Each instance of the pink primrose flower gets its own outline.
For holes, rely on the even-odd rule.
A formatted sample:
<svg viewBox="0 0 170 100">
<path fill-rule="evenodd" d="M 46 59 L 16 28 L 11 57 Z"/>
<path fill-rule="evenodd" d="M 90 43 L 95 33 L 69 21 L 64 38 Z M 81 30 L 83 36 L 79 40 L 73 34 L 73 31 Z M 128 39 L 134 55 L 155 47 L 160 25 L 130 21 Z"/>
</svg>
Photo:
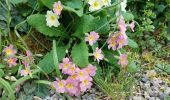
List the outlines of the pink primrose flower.
<svg viewBox="0 0 170 100">
<path fill-rule="evenodd" d="M 63 8 L 63 7 L 60 1 L 56 2 L 55 2 L 53 6 L 53 10 L 55 14 L 60 15 Z"/>
<path fill-rule="evenodd" d="M 91 76 L 95 76 L 97 68 L 94 66 L 90 64 L 85 68 L 82 70 L 84 70 Z"/>
<path fill-rule="evenodd" d="M 119 58 L 119 60 L 118 64 L 122 66 L 122 67 L 126 67 L 128 64 L 127 55 L 125 54 L 121 54 Z"/>
<path fill-rule="evenodd" d="M 18 64 L 16 63 L 17 59 L 15 58 L 9 58 L 7 61 L 8 64 L 11 69 L 12 66 L 16 66 Z"/>
<path fill-rule="evenodd" d="M 82 92 L 85 92 L 86 90 L 91 88 L 92 84 L 91 80 L 92 82 L 92 78 L 90 77 L 86 77 L 88 78 L 85 78 L 81 81 L 80 86 Z"/>
<path fill-rule="evenodd" d="M 104 56 L 102 53 L 101 49 L 100 49 L 99 50 L 98 46 L 93 54 L 94 58 L 95 56 L 95 60 L 97 60 L 98 64 L 100 60 L 103 60 Z"/>
<path fill-rule="evenodd" d="M 63 58 L 63 59 L 62 63 L 59 64 L 59 68 L 62 69 L 62 73 L 65 74 L 67 74 L 69 69 L 72 65 L 72 62 L 68 59 L 70 58 Z"/>
<path fill-rule="evenodd" d="M 65 88 L 66 82 L 65 80 L 56 80 L 58 81 L 54 81 L 52 84 L 56 90 L 57 93 L 64 93 L 65 92 Z"/>
<path fill-rule="evenodd" d="M 10 44 L 9 46 L 3 49 L 3 52 L 8 56 L 13 56 L 18 52 L 12 47 L 14 46 Z"/>
<path fill-rule="evenodd" d="M 87 34 L 86 38 L 85 36 L 85 41 L 89 42 L 89 46 L 90 44 L 92 46 L 95 42 L 96 44 L 96 42 L 99 38 L 99 37 L 98 33 L 97 33 L 93 31 L 91 32 L 89 33 L 91 34 Z"/>
</svg>

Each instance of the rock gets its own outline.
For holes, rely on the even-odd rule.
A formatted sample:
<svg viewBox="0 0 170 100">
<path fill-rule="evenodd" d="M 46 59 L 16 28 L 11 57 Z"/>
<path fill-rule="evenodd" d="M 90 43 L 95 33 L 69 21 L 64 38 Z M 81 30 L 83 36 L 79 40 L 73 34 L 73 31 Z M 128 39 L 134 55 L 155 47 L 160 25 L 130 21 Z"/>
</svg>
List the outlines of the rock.
<svg viewBox="0 0 170 100">
<path fill-rule="evenodd" d="M 161 92 L 159 94 L 159 98 L 162 100 L 164 100 L 165 96 L 165 94 Z"/>
<path fill-rule="evenodd" d="M 144 92 L 144 97 L 147 99 L 151 98 L 150 97 L 148 93 L 146 92 Z"/>
<path fill-rule="evenodd" d="M 148 76 L 147 78 L 146 76 L 142 78 L 141 81 L 141 82 L 146 83 L 148 80 Z"/>
<path fill-rule="evenodd" d="M 153 77 L 155 77 L 157 74 L 155 70 L 149 70 L 146 72 L 146 76 L 150 78 Z"/>
<path fill-rule="evenodd" d="M 42 100 L 40 97 L 36 96 L 35 97 L 34 95 L 33 100 Z"/>
<path fill-rule="evenodd" d="M 143 100 L 143 97 L 141 96 L 135 96 L 131 99 L 134 100 Z"/>
<path fill-rule="evenodd" d="M 170 95 L 170 87 L 167 87 L 164 92 L 166 93 L 164 94 Z"/>
</svg>

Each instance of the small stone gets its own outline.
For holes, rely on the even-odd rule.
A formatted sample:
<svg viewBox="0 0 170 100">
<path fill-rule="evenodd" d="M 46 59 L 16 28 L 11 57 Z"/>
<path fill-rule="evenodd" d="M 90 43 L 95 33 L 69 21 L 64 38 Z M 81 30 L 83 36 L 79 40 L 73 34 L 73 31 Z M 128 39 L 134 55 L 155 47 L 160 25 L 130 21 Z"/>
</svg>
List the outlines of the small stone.
<svg viewBox="0 0 170 100">
<path fill-rule="evenodd" d="M 155 100 L 157 98 L 155 97 L 150 97 L 149 100 Z"/>
<path fill-rule="evenodd" d="M 152 78 L 150 77 L 155 77 L 157 74 L 155 70 L 148 70 L 146 74 L 146 76 Z"/>
<path fill-rule="evenodd" d="M 148 76 L 147 78 L 146 76 L 142 78 L 141 81 L 141 82 L 146 83 L 148 80 Z"/>
<path fill-rule="evenodd" d="M 143 97 L 141 96 L 135 96 L 131 99 L 134 100 L 143 100 Z"/>
<path fill-rule="evenodd" d="M 144 92 L 144 97 L 147 99 L 151 98 L 150 97 L 148 93 L 146 92 Z"/>
<path fill-rule="evenodd" d="M 165 94 L 161 92 L 159 94 L 159 98 L 162 100 L 164 100 L 165 96 Z"/>
<path fill-rule="evenodd" d="M 165 90 L 165 94 L 170 95 L 170 87 L 167 87 Z"/>
<path fill-rule="evenodd" d="M 33 100 L 42 100 L 40 97 L 36 96 L 35 97 L 34 95 Z"/>
</svg>

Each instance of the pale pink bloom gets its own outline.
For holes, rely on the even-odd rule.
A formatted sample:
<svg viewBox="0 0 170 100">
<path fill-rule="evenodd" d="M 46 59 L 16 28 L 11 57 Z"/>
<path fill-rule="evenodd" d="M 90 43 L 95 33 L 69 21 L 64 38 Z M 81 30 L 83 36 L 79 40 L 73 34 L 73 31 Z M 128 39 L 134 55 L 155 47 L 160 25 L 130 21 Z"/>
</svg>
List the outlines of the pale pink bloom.
<svg viewBox="0 0 170 100">
<path fill-rule="evenodd" d="M 116 42 L 117 36 L 117 34 L 112 34 L 107 41 L 109 50 L 111 48 L 113 49 L 111 50 L 116 50 L 117 48 L 117 42 L 116 44 L 117 40 Z"/>
<path fill-rule="evenodd" d="M 23 60 L 22 59 L 22 64 L 26 67 L 30 66 L 29 65 L 29 63 L 27 61 Z"/>
<path fill-rule="evenodd" d="M 98 33 L 97 33 L 93 31 L 91 32 L 89 33 L 91 34 L 87 34 L 86 38 L 85 36 L 85 41 L 88 41 L 90 43 L 88 44 L 92 46 L 95 42 L 96 44 L 96 42 L 99 38 L 99 37 Z"/>
<path fill-rule="evenodd" d="M 114 51 L 115 50 L 119 49 L 126 45 L 128 45 L 128 38 L 126 34 L 127 33 L 123 33 L 119 32 L 118 33 L 111 35 L 112 36 L 108 39 L 107 44 L 108 42 L 108 46 L 109 50 L 111 47 Z"/>
<path fill-rule="evenodd" d="M 52 84 L 53 87 L 54 85 L 54 89 L 55 88 L 57 93 L 64 93 L 65 92 L 65 88 L 66 82 L 65 80 L 56 80 L 58 81 L 54 81 Z"/>
<path fill-rule="evenodd" d="M 33 57 L 31 52 L 32 51 L 28 50 L 27 49 L 26 54 L 30 62 L 34 61 L 33 60 Z"/>
<path fill-rule="evenodd" d="M 73 64 L 68 68 L 67 73 L 68 75 L 72 75 L 75 74 L 76 70 L 75 64 Z"/>
<path fill-rule="evenodd" d="M 62 73 L 67 74 L 69 69 L 72 65 L 72 62 L 68 59 L 70 58 L 63 58 L 63 59 L 62 63 L 59 64 L 59 68 L 62 69 Z"/>
<path fill-rule="evenodd" d="M 84 70 L 91 76 L 95 76 L 97 68 L 90 64 L 85 68 L 82 70 Z"/>
<path fill-rule="evenodd" d="M 119 58 L 119 60 L 118 64 L 122 66 L 122 67 L 126 67 L 128 64 L 127 55 L 125 54 L 121 54 Z"/>
<path fill-rule="evenodd" d="M 126 33 L 120 33 L 118 37 L 117 38 L 117 42 L 118 46 L 117 49 L 119 49 L 126 45 L 128 45 L 128 41 Z"/>
<path fill-rule="evenodd" d="M 96 58 L 94 59 L 98 61 L 98 64 L 100 60 L 103 60 L 104 56 L 102 53 L 101 49 L 100 49 L 99 50 L 98 46 L 93 54 L 93 56 Z"/>
<path fill-rule="evenodd" d="M 55 2 L 53 6 L 53 10 L 55 14 L 56 13 L 58 15 L 60 15 L 63 8 L 63 7 L 60 1 L 56 2 Z"/>
<path fill-rule="evenodd" d="M 126 28 L 127 25 L 126 24 L 123 18 L 121 18 L 118 23 L 119 28 L 121 33 L 125 33 L 127 29 Z"/>
<path fill-rule="evenodd" d="M 78 89 L 77 86 L 78 88 L 79 82 L 77 81 L 72 81 L 74 80 L 67 79 L 66 82 L 65 88 L 67 93 L 69 93 L 71 95 L 75 95 L 77 93 Z"/>
<path fill-rule="evenodd" d="M 7 56 L 13 56 L 18 52 L 12 47 L 14 46 L 10 44 L 9 47 L 4 48 L 3 51 Z"/>
<path fill-rule="evenodd" d="M 131 27 L 132 32 L 134 32 L 135 22 L 133 20 L 129 25 L 130 29 Z"/>
<path fill-rule="evenodd" d="M 20 90 L 20 85 L 17 85 L 15 89 L 16 92 L 19 92 Z"/>
<path fill-rule="evenodd" d="M 77 73 L 77 80 L 80 80 L 81 81 L 85 78 L 89 77 L 89 74 L 84 70 L 79 70 Z"/>
<path fill-rule="evenodd" d="M 90 77 L 86 78 L 85 78 L 81 81 L 80 86 L 82 92 L 85 92 L 86 90 L 91 88 L 92 84 L 91 80 L 92 82 L 92 78 Z"/>
<path fill-rule="evenodd" d="M 16 66 L 18 64 L 16 63 L 17 59 L 15 58 L 9 58 L 7 61 L 7 62 L 9 66 L 9 67 Z"/>
<path fill-rule="evenodd" d="M 21 76 L 26 76 L 32 72 L 27 68 L 25 69 L 20 71 Z"/>
<path fill-rule="evenodd" d="M 67 78 L 75 81 L 79 80 L 78 79 L 78 74 L 76 73 L 71 75 Z"/>
</svg>

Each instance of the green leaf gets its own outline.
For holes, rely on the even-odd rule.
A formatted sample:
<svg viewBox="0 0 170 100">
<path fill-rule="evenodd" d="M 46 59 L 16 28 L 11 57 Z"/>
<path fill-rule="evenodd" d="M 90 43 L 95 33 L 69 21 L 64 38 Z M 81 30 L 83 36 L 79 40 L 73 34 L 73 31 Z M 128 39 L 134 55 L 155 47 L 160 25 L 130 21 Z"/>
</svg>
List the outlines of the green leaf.
<svg viewBox="0 0 170 100">
<path fill-rule="evenodd" d="M 8 92 L 8 96 L 10 99 L 11 100 L 15 100 L 15 97 L 14 92 L 9 83 L 2 78 L 0 76 L 0 83 Z"/>
<path fill-rule="evenodd" d="M 53 60 L 53 52 L 52 51 L 48 53 L 44 56 L 44 58 L 39 62 L 38 66 L 46 73 L 50 73 L 54 70 L 55 66 Z"/>
<path fill-rule="evenodd" d="M 53 5 L 56 0 L 41 0 L 43 4 L 47 7 L 51 9 L 53 8 Z"/>
<path fill-rule="evenodd" d="M 56 40 L 53 40 L 53 59 L 56 71 L 57 77 L 61 79 L 62 79 L 61 74 L 59 68 L 59 64 L 57 52 L 56 45 Z"/>
<path fill-rule="evenodd" d="M 95 26 L 94 20 L 95 18 L 91 15 L 84 15 L 79 19 L 77 20 L 76 29 L 75 33 L 72 35 L 80 38 L 82 38 L 83 37 L 85 33 L 92 31 L 94 28 L 94 24 Z"/>
<path fill-rule="evenodd" d="M 138 44 L 133 40 L 129 38 L 128 39 L 128 45 L 132 48 L 138 48 Z"/>
<path fill-rule="evenodd" d="M 5 68 L 5 65 L 1 64 L 0 63 L 0 68 Z"/>
<path fill-rule="evenodd" d="M 25 3 L 29 0 L 10 0 L 11 3 L 15 4 L 24 3 Z"/>
<path fill-rule="evenodd" d="M 59 46 L 61 47 L 56 47 L 57 54 L 58 56 L 58 60 L 59 62 L 62 61 L 63 57 L 64 58 L 66 54 L 65 50 L 66 52 L 66 47 L 62 46 L 63 47 Z"/>
<path fill-rule="evenodd" d="M 3 77 L 4 76 L 4 72 L 1 68 L 0 70 L 0 77 Z"/>
<path fill-rule="evenodd" d="M 61 25 L 58 27 L 57 28 L 53 27 L 51 28 L 46 25 L 46 20 L 45 15 L 37 14 L 33 14 L 35 15 L 32 15 L 27 18 L 27 22 L 33 27 L 41 33 L 47 36 L 54 37 L 63 36 L 64 34 L 64 29 Z"/>
<path fill-rule="evenodd" d="M 70 7 L 76 9 L 81 9 L 83 6 L 83 1 L 81 0 L 70 0 L 72 1 L 67 1 L 65 4 Z"/>
<path fill-rule="evenodd" d="M 109 32 L 110 28 L 110 26 L 107 19 L 107 16 L 100 16 L 98 20 L 97 18 L 95 25 L 95 29 L 93 30 L 97 30 L 95 31 L 101 34 L 105 34 Z"/>
<path fill-rule="evenodd" d="M 130 21 L 134 19 L 134 17 L 132 13 L 131 13 L 125 12 L 127 13 L 123 13 L 123 18 L 124 16 L 125 21 Z"/>
<path fill-rule="evenodd" d="M 130 72 L 134 73 L 139 69 L 135 62 L 133 61 L 132 60 L 128 66 L 128 72 Z"/>
<path fill-rule="evenodd" d="M 88 59 L 89 53 L 88 52 L 88 48 L 85 42 L 81 42 L 81 43 L 73 47 L 72 52 L 71 50 L 71 55 L 74 63 L 78 66 L 82 68 L 87 66 L 89 63 Z"/>
</svg>

